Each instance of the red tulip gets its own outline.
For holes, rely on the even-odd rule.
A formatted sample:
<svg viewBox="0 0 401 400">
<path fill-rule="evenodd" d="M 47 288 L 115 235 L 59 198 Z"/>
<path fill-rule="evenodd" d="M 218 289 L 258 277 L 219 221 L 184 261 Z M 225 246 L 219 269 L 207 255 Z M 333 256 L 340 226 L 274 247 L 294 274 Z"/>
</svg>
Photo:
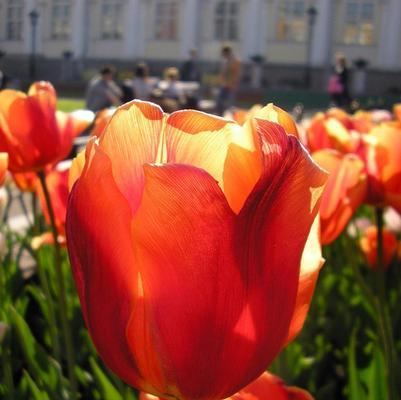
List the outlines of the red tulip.
<svg viewBox="0 0 401 400">
<path fill-rule="evenodd" d="M 376 270 L 377 266 L 377 244 L 378 232 L 376 226 L 371 226 L 366 229 L 363 236 L 360 240 L 360 245 L 370 267 Z M 385 228 L 383 230 L 383 265 L 386 270 L 390 264 L 397 254 L 399 248 L 396 236 L 390 231 Z"/>
<path fill-rule="evenodd" d="M 6 89 L 0 92 L 0 151 L 9 152 L 9 168 L 11 172 L 22 172 L 43 170 L 48 164 L 53 164 L 68 155 L 72 144 L 74 130 L 72 118 L 62 114 L 56 115 L 56 94 L 52 85 L 47 82 L 37 82 L 31 86 L 27 95 L 19 91 Z"/>
<path fill-rule="evenodd" d="M 232 396 L 225 400 L 313 400 L 313 397 L 307 392 L 299 388 L 286 386 L 282 380 L 276 376 L 269 373 L 270 372 L 265 372 L 260 377 L 244 388 Z M 147 393 L 141 392 L 139 398 L 141 400 L 161 400 L 161 399 Z"/>
<path fill-rule="evenodd" d="M 312 161 L 294 136 L 287 135 L 279 125 L 263 120 L 253 120 L 244 128 L 229 121 L 195 111 L 180 111 L 167 116 L 156 105 L 135 101 L 119 108 L 98 141 L 92 141 L 87 147 L 85 165 L 70 194 L 67 218 L 67 245 L 85 320 L 94 343 L 106 364 L 125 381 L 147 392 L 182 399 L 220 399 L 231 395 L 259 376 L 288 340 L 290 324 L 294 315 L 302 254 L 313 222 L 317 213 L 326 176 Z"/>
<path fill-rule="evenodd" d="M 371 204 L 381 206 L 388 205 L 394 208 L 401 213 L 401 127 L 396 124 L 386 123 L 375 127 L 369 134 L 364 136 L 365 146 L 363 155 L 365 159 L 366 168 L 368 176 L 368 191 L 367 202 Z"/>
<path fill-rule="evenodd" d="M 9 158 L 7 153 L 0 153 L 0 185 L 1 187 L 4 183 L 6 174 L 8 167 L 8 160 Z"/>
<path fill-rule="evenodd" d="M 343 154 L 334 150 L 326 149 L 313 153 L 312 157 L 321 167 L 330 173 L 327 185 L 324 191 L 320 209 L 321 227 L 321 240 L 322 244 L 328 244 L 335 240 L 344 229 L 358 207 L 365 199 L 367 191 L 367 183 L 364 163 L 360 158 L 352 154 Z"/>
</svg>

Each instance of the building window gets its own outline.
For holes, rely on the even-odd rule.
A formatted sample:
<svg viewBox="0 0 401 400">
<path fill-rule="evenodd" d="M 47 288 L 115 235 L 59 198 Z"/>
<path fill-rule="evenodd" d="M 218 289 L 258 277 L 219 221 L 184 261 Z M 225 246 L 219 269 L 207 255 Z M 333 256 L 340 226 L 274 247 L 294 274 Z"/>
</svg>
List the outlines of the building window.
<svg viewBox="0 0 401 400">
<path fill-rule="evenodd" d="M 343 33 L 343 42 L 346 44 L 350 44 L 369 45 L 373 44 L 374 32 L 374 18 L 375 6 L 373 1 L 359 0 L 355 0 L 353 1 L 347 1 L 345 9 L 345 21 Z"/>
<path fill-rule="evenodd" d="M 232 0 L 227 0 L 223 1 L 217 1 L 215 8 L 214 27 L 215 25 L 214 35 L 216 40 L 227 40 L 234 41 L 238 40 L 239 36 L 239 2 Z"/>
<path fill-rule="evenodd" d="M 52 8 L 51 31 L 51 38 L 59 40 L 65 40 L 70 38 L 71 31 L 70 26 L 71 11 L 71 7 L 70 0 L 53 0 Z"/>
<path fill-rule="evenodd" d="M 305 42 L 307 37 L 307 24 L 306 5 L 304 0 L 280 0 L 278 7 L 278 14 L 276 32 L 276 36 L 277 40 L 284 41 Z"/>
<path fill-rule="evenodd" d="M 123 35 L 122 25 L 123 15 L 123 0 L 103 0 L 101 8 L 101 37 L 104 39 L 121 39 Z"/>
<path fill-rule="evenodd" d="M 6 14 L 7 18 L 6 27 L 6 36 L 7 40 L 22 40 L 23 22 L 23 18 L 24 14 L 23 13 L 24 9 L 22 0 L 9 0 L 7 4 L 7 10 Z"/>
<path fill-rule="evenodd" d="M 155 8 L 155 38 L 158 39 L 169 40 L 173 40 L 177 38 L 178 26 L 178 20 L 177 22 L 179 8 L 177 2 L 178 1 L 157 1 Z"/>
</svg>

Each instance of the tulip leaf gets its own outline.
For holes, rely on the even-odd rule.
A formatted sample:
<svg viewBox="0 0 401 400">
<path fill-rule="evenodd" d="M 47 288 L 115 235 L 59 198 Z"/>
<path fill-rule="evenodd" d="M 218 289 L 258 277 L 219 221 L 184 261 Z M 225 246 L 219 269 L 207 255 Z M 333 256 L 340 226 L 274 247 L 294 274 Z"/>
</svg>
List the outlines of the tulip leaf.
<svg viewBox="0 0 401 400">
<path fill-rule="evenodd" d="M 351 335 L 349 347 L 348 362 L 348 368 L 349 386 L 348 384 L 349 393 L 348 400 L 365 400 L 366 398 L 365 393 L 361 384 L 360 379 L 356 358 L 356 343 L 357 329 L 354 329 Z"/>
<path fill-rule="evenodd" d="M 26 380 L 32 396 L 31 399 L 34 400 L 50 400 L 46 392 L 40 390 L 27 371 L 24 371 L 24 377 Z"/>
<path fill-rule="evenodd" d="M 93 372 L 94 378 L 98 386 L 97 388 L 101 394 L 101 398 L 104 399 L 123 400 L 123 398 L 102 370 L 97 364 L 92 356 L 89 360 L 90 365 Z"/>
<path fill-rule="evenodd" d="M 9 307 L 9 313 L 12 327 L 16 333 L 29 370 L 33 377 L 35 382 L 41 387 L 46 387 L 46 390 L 55 393 L 57 389 L 60 374 L 59 367 L 56 361 L 47 355 L 46 353 L 36 340 L 26 322 L 23 318 L 13 307 Z"/>
</svg>

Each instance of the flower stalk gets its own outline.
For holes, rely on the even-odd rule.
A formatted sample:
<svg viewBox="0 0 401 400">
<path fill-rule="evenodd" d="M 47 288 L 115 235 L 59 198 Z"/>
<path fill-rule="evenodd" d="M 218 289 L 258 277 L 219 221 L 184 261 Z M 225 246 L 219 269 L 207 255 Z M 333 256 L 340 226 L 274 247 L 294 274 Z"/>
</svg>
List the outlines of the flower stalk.
<svg viewBox="0 0 401 400">
<path fill-rule="evenodd" d="M 68 318 L 67 305 L 67 297 L 62 268 L 61 251 L 60 245 L 58 241 L 58 234 L 55 221 L 55 217 L 53 208 L 45 177 L 44 171 L 39 171 L 38 175 L 45 199 L 51 223 L 51 230 L 54 241 L 54 251 L 55 269 L 59 292 L 59 302 L 60 316 L 66 352 L 68 372 L 72 395 L 75 400 L 77 391 L 77 384 L 74 370 L 75 362 L 75 358 L 70 326 Z"/>
</svg>

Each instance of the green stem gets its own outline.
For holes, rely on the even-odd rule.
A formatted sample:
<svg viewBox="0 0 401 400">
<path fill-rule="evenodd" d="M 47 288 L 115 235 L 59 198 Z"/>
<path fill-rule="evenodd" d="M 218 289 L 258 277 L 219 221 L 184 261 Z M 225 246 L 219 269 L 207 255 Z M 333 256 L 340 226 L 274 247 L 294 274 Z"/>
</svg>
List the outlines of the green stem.
<svg viewBox="0 0 401 400">
<path fill-rule="evenodd" d="M 60 352 L 60 347 L 57 332 L 57 327 L 55 309 L 46 272 L 41 262 L 39 254 L 36 254 L 35 256 L 38 272 L 40 284 L 45 295 L 49 310 L 49 318 L 50 328 L 49 326 L 51 337 L 53 354 L 56 360 L 61 361 Z"/>
<path fill-rule="evenodd" d="M 394 352 L 395 350 L 391 321 L 388 312 L 386 294 L 386 281 L 384 259 L 383 236 L 383 209 L 379 207 L 375 208 L 377 231 L 377 260 L 376 264 L 377 274 L 377 307 L 379 315 L 378 321 L 380 334 L 386 365 L 386 373 L 388 381 L 389 397 L 390 400 L 395 400 L 399 398 L 396 391 L 396 385 L 395 356 Z"/>
<path fill-rule="evenodd" d="M 58 241 L 58 234 L 56 226 L 54 212 L 49 192 L 47 186 L 44 171 L 39 171 L 38 175 L 44 195 L 51 224 L 51 229 L 54 241 L 55 257 L 55 269 L 59 290 L 59 301 L 60 315 L 64 339 L 68 369 L 68 373 L 72 394 L 72 398 L 75 399 L 77 391 L 77 384 L 74 371 L 75 361 L 75 356 L 70 326 L 68 318 L 67 305 L 67 297 L 62 267 L 61 252 L 60 245 Z"/>
</svg>

